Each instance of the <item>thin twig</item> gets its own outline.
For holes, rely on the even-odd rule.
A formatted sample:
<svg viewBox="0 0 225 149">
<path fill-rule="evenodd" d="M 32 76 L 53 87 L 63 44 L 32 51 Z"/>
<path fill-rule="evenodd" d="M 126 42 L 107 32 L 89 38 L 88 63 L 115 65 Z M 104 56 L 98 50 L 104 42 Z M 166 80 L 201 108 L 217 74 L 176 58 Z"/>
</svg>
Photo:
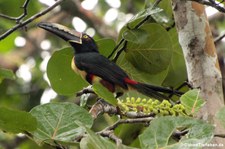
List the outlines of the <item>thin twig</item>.
<svg viewBox="0 0 225 149">
<path fill-rule="evenodd" d="M 113 139 L 114 143 L 115 141 L 117 146 L 121 145 L 122 141 L 122 140 L 113 133 L 113 131 L 105 131 L 99 134 L 101 135 L 101 136 L 110 138 L 112 141 Z"/>
<path fill-rule="evenodd" d="M 122 44 L 125 40 L 126 39 L 122 38 L 113 50 L 112 53 L 107 57 L 110 58 L 111 58 L 115 52 Z"/>
<path fill-rule="evenodd" d="M 19 15 L 21 16 L 16 17 L 12 17 L 7 15 L 1 14 L 0 13 L 0 17 L 2 17 L 9 20 L 16 21 L 16 23 L 20 23 L 20 22 L 27 14 L 27 8 L 28 4 L 30 1 L 31 0 L 26 0 L 21 8 L 23 8 L 23 14 Z"/>
<path fill-rule="evenodd" d="M 125 50 L 127 45 L 127 41 L 125 39 L 123 43 L 124 43 L 124 44 L 122 48 L 117 52 L 113 60 L 113 62 L 116 62 L 123 50 L 124 51 Z"/>
<path fill-rule="evenodd" d="M 93 90 L 91 85 L 87 87 L 76 93 L 76 95 L 77 97 L 82 95 L 85 94 L 90 93 L 95 94 L 95 92 Z"/>
<path fill-rule="evenodd" d="M 209 0 L 210 1 L 206 0 L 191 0 L 189 1 L 194 1 L 201 4 L 213 7 L 214 8 L 221 12 L 225 13 L 225 8 L 221 6 L 217 3 L 215 1 Z"/>
<path fill-rule="evenodd" d="M 152 117 L 148 117 L 146 118 L 130 119 L 121 119 L 117 121 L 117 122 L 112 125 L 107 127 L 101 131 L 96 133 L 104 137 L 107 137 L 116 142 L 117 145 L 120 145 L 122 143 L 121 139 L 116 136 L 113 132 L 114 129 L 115 131 L 115 127 L 116 128 L 121 124 L 136 123 L 148 123 L 155 118 Z"/>
<path fill-rule="evenodd" d="M 142 118 L 128 119 L 121 119 L 117 121 L 117 122 L 112 125 L 107 127 L 103 130 L 97 133 L 99 134 L 103 133 L 102 132 L 116 129 L 120 124 L 124 124 L 135 123 L 148 123 L 154 119 L 154 117 L 144 117 L 146 118 Z"/>
<path fill-rule="evenodd" d="M 16 30 L 30 23 L 34 20 L 44 15 L 56 7 L 65 0 L 58 0 L 55 4 L 38 13 L 34 15 L 28 19 L 16 25 L 12 28 L 8 30 L 0 36 L 0 41 L 7 37 L 8 36 Z"/>
<path fill-rule="evenodd" d="M 175 132 L 173 132 L 172 137 L 176 140 L 178 141 L 185 135 L 189 132 L 188 130 L 178 131 L 180 130 L 175 130 Z"/>
<path fill-rule="evenodd" d="M 216 137 L 225 138 L 225 134 L 215 134 L 214 137 Z"/>
<path fill-rule="evenodd" d="M 24 11 L 22 15 L 17 18 L 16 17 L 16 22 L 19 23 L 27 14 L 27 8 L 28 4 L 30 1 L 31 0 L 26 0 L 23 6 L 22 7 Z"/>
<path fill-rule="evenodd" d="M 225 37 L 225 33 L 223 33 L 223 34 L 219 36 L 214 40 L 214 44 L 216 45 L 217 44 Z"/>
</svg>

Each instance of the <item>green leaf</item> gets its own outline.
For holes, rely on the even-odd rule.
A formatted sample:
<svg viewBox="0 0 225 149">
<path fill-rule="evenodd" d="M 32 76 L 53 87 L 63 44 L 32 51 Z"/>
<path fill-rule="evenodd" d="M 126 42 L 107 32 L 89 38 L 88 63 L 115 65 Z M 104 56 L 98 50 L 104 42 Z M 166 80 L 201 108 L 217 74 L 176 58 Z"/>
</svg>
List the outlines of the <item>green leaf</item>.
<svg viewBox="0 0 225 149">
<path fill-rule="evenodd" d="M 14 41 L 15 43 L 15 39 L 18 35 L 19 37 L 19 35 L 18 31 L 15 31 L 15 32 L 6 38 L 2 40 L 1 40 L 0 44 L 1 50 L 0 48 L 0 53 L 6 53 L 12 50 L 13 49 L 15 49 L 15 45 Z M 0 28 L 3 28 L 4 26 L 5 25 L 1 25 L 3 23 L 5 23 L 5 21 L 1 21 L 1 24 L 0 22 Z M 10 24 L 9 27 L 11 27 Z"/>
<path fill-rule="evenodd" d="M 123 38 L 128 41 L 131 42 L 138 44 L 142 44 L 145 43 L 148 37 L 148 33 L 144 30 L 140 29 L 136 29 L 134 30 L 126 30 L 123 34 Z"/>
<path fill-rule="evenodd" d="M 84 135 L 84 129 L 80 127 L 76 124 L 76 120 L 77 121 L 81 123 L 85 126 L 89 128 L 93 125 L 93 120 L 91 116 L 86 110 L 82 108 L 77 105 L 70 103 L 49 103 L 47 104 L 41 105 L 33 108 L 30 112 L 34 117 L 36 117 L 38 123 L 37 128 L 37 130 L 32 132 L 33 138 L 38 144 L 40 144 L 44 142 L 46 143 L 53 144 L 54 141 L 58 141 L 66 143 L 74 143 L 74 139 L 80 135 Z"/>
<path fill-rule="evenodd" d="M 139 44 L 138 45 L 136 41 L 134 42 L 128 42 L 126 51 L 120 55 L 119 60 L 118 58 L 117 64 L 121 67 L 134 79 L 141 82 L 145 83 L 149 83 L 157 85 L 161 85 L 163 82 L 168 72 L 168 68 L 170 64 L 172 53 L 172 42 L 169 35 L 166 30 L 159 25 L 158 24 L 150 23 L 152 24 L 147 24 L 142 26 L 139 30 L 142 30 L 146 32 L 145 35 L 147 35 L 146 40 L 147 38 L 146 42 L 144 39 L 143 43 Z M 123 34 L 125 32 L 126 34 L 126 30 L 123 30 Z"/>
<path fill-rule="evenodd" d="M 192 89 L 194 90 L 191 90 L 187 92 L 183 95 L 180 98 L 180 102 L 181 100 L 182 105 L 184 105 L 185 109 L 188 114 L 192 114 L 193 115 L 197 112 L 198 112 L 201 107 L 205 104 L 204 100 L 199 97 L 200 90 L 196 89 Z"/>
<path fill-rule="evenodd" d="M 156 74 L 152 74 L 142 71 L 139 70 L 131 64 L 132 63 L 125 58 L 125 54 L 126 53 L 122 52 L 118 60 L 117 59 L 117 64 L 124 70 L 125 70 L 128 75 L 129 76 L 133 79 L 140 82 L 147 83 L 151 84 L 160 85 L 162 84 L 167 74 L 167 70 L 161 72 Z"/>
<path fill-rule="evenodd" d="M 37 128 L 37 122 L 36 120 L 30 113 L 22 111 L 16 110 L 8 109 L 4 107 L 0 107 L 0 129 L 7 132 L 18 133 L 23 133 L 33 131 Z"/>
<path fill-rule="evenodd" d="M 11 1 L 5 0 L 1 0 L 0 3 L 0 12 L 7 15 L 14 17 L 18 17 L 19 16 L 23 13 L 23 9 L 21 7 L 23 6 L 24 2 L 25 1 L 9 0 Z M 27 12 L 27 16 L 26 18 L 30 17 L 34 14 L 38 12 L 39 9 L 40 11 L 41 5 L 39 2 L 35 1 L 30 1 L 27 8 L 28 10 L 27 9 L 28 14 Z M 8 11 L 11 10 L 12 10 L 13 8 L 13 11 Z"/>
<path fill-rule="evenodd" d="M 82 89 L 84 87 L 88 85 L 88 83 L 82 79 L 80 75 L 76 74 L 72 69 L 71 66 L 71 62 L 74 55 L 73 56 L 73 52 L 72 48 L 64 48 L 64 49 L 54 52 L 48 63 L 47 68 L 47 74 L 51 84 L 52 88 L 59 94 L 64 95 L 68 95 L 73 94 L 78 91 Z"/>
<path fill-rule="evenodd" d="M 146 149 L 164 148 L 169 149 L 179 149 L 177 148 L 193 149 L 193 145 L 197 144 L 199 143 L 204 144 L 210 141 L 212 138 L 214 134 L 213 133 L 214 128 L 213 126 L 202 121 L 191 118 L 185 117 L 177 117 L 167 116 L 165 117 L 161 117 L 154 119 L 151 123 L 151 124 L 139 137 L 141 148 Z M 172 140 L 172 135 L 178 128 L 186 128 L 189 132 L 184 136 L 177 142 L 174 140 Z M 197 149 L 196 145 L 194 149 Z"/>
<path fill-rule="evenodd" d="M 216 114 L 216 117 L 220 122 L 225 129 L 225 107 L 221 108 Z"/>
<path fill-rule="evenodd" d="M 8 79 L 15 79 L 15 76 L 12 70 L 1 68 L 0 69 L 0 83 L 1 83 L 3 79 L 7 78 Z"/>
<path fill-rule="evenodd" d="M 137 44 L 133 42 L 128 42 L 126 52 L 126 59 L 130 62 L 131 62 L 133 66 L 137 68 L 138 70 L 152 74 L 156 74 L 161 72 L 167 69 L 170 63 L 172 54 L 172 42 L 168 33 L 163 27 L 157 24 L 153 23 L 149 24 L 147 24 L 140 27 L 139 29 L 144 30 L 148 40 L 142 42 L 144 43 L 140 44 Z"/>
<path fill-rule="evenodd" d="M 156 14 L 162 11 L 162 9 L 158 8 L 153 8 L 155 9 L 149 8 L 144 9 L 146 10 L 141 11 L 138 13 L 128 22 L 129 24 L 134 22 L 135 21 L 142 19 L 153 14 Z"/>
<path fill-rule="evenodd" d="M 172 55 L 170 64 L 168 69 L 168 73 L 164 81 L 163 80 L 163 85 L 166 86 L 171 86 L 175 87 L 181 84 L 186 80 L 187 80 L 187 75 L 185 62 L 184 58 L 183 53 L 178 40 L 178 36 L 175 28 L 174 28 L 169 31 L 170 37 L 172 40 Z"/>
<path fill-rule="evenodd" d="M 161 1 L 158 6 L 159 7 L 163 10 L 163 13 L 164 11 L 167 15 L 172 16 L 172 11 L 171 2 L 169 1 Z M 155 0 L 150 0 L 152 4 L 153 2 L 154 4 Z M 154 14 L 156 15 L 159 13 Z"/>
<path fill-rule="evenodd" d="M 107 101 L 108 102 L 113 105 L 116 105 L 117 104 L 117 100 L 114 96 L 113 93 L 112 93 L 105 87 L 101 84 L 99 83 L 94 83 L 93 85 L 93 89 L 96 94 L 100 97 Z"/>
<path fill-rule="evenodd" d="M 173 25 L 174 21 L 172 18 L 171 2 L 167 1 L 163 2 L 165 3 L 161 3 L 161 6 L 164 7 L 170 7 L 166 9 L 162 9 L 164 10 L 158 13 L 152 14 L 152 18 L 158 23 L 164 26 L 165 27 L 171 27 Z"/>
<path fill-rule="evenodd" d="M 98 49 L 101 54 L 106 57 L 108 57 L 111 53 L 116 45 L 115 41 L 113 39 L 105 38 L 106 39 L 101 39 L 96 41 L 97 45 L 98 45 Z"/>
</svg>

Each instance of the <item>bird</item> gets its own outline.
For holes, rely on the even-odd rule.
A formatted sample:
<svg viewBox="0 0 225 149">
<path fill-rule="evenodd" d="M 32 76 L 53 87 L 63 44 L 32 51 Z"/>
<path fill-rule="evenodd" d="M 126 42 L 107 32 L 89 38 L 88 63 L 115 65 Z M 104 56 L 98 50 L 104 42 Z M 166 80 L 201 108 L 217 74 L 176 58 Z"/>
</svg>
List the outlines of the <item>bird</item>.
<svg viewBox="0 0 225 149">
<path fill-rule="evenodd" d="M 62 25 L 55 23 L 45 22 L 41 22 L 36 25 L 39 27 L 50 32 L 64 40 L 70 44 L 74 50 L 74 56 L 71 63 L 71 66 L 74 71 L 82 76 L 88 83 L 92 84 L 98 82 L 108 89 L 110 92 L 115 93 L 116 98 L 121 96 L 125 91 L 132 90 L 136 90 L 141 93 L 152 98 L 160 100 L 169 99 L 164 93 L 173 94 L 180 96 L 182 93 L 176 90 L 164 87 L 143 83 L 134 80 L 130 78 L 124 70 L 115 63 L 111 61 L 107 58 L 100 54 L 96 43 L 92 37 L 85 33 L 81 33 L 70 29 Z"/>
</svg>

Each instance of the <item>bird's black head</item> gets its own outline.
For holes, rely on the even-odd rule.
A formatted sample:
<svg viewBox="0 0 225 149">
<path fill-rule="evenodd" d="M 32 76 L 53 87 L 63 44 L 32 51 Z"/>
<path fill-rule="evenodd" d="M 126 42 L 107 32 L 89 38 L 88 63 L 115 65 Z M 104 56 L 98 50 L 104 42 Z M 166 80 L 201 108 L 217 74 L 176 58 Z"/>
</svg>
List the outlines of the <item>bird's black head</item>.
<svg viewBox="0 0 225 149">
<path fill-rule="evenodd" d="M 73 30 L 71 30 L 66 27 L 59 24 L 53 23 L 42 22 L 38 24 L 39 27 L 44 29 L 58 36 L 66 41 L 70 43 L 70 44 L 74 49 L 76 54 L 77 53 L 95 52 L 98 52 L 98 50 L 97 46 L 95 42 L 90 36 L 85 33 L 80 33 Z"/>
<path fill-rule="evenodd" d="M 74 49 L 75 49 L 75 53 L 79 53 L 92 52 L 98 52 L 98 49 L 96 44 L 94 40 L 90 36 L 85 33 L 80 33 L 80 43 L 75 42 L 71 41 L 69 41 L 69 42 Z"/>
</svg>

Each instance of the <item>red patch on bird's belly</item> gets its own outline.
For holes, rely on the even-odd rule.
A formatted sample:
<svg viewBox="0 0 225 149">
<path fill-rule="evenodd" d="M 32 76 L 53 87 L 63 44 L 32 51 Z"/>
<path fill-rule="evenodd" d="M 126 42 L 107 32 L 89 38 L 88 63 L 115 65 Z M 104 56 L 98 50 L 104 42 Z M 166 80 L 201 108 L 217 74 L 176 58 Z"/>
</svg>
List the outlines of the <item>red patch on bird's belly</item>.
<svg viewBox="0 0 225 149">
<path fill-rule="evenodd" d="M 134 85 L 138 84 L 138 82 L 134 80 L 128 78 L 124 78 L 124 81 L 128 84 Z"/>
</svg>

